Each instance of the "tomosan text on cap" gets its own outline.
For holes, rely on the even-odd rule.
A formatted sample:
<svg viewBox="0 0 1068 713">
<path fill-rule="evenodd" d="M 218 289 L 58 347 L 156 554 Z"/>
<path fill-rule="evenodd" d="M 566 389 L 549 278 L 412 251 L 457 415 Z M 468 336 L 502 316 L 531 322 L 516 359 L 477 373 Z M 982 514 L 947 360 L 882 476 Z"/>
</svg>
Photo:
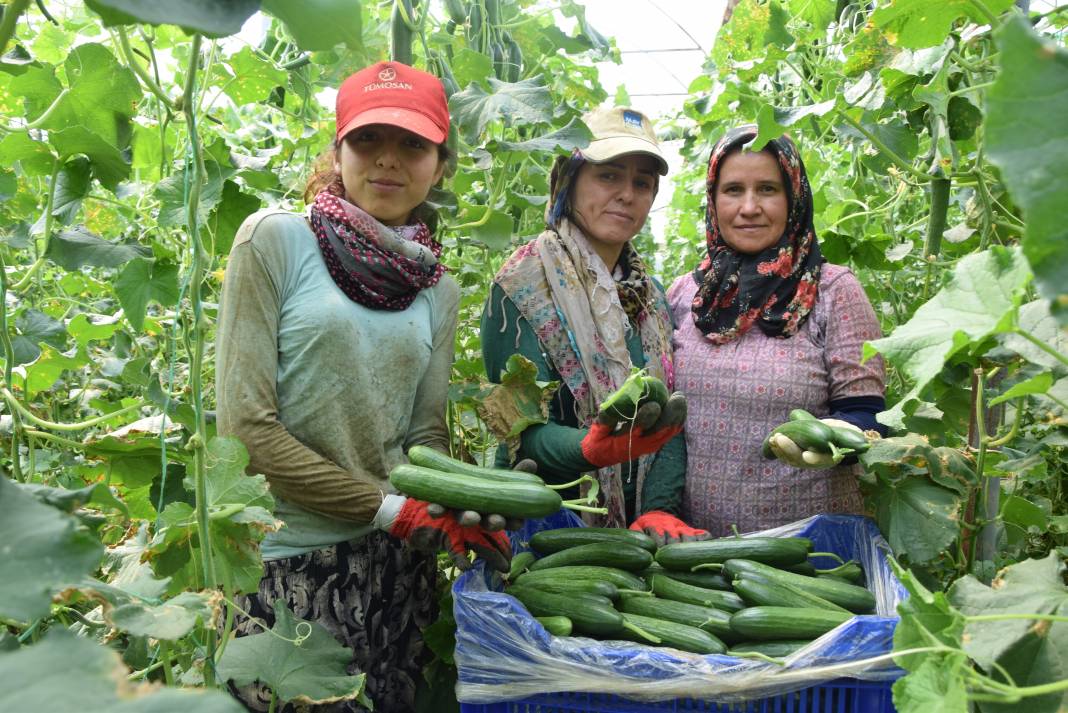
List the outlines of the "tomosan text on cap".
<svg viewBox="0 0 1068 713">
<path fill-rule="evenodd" d="M 379 62 L 349 76 L 341 85 L 336 99 L 336 136 L 338 140 L 354 129 L 371 124 L 389 124 L 409 130 L 435 143 L 444 143 L 449 127 L 449 114 L 444 88 L 440 80 L 433 75 L 397 62 Z"/>
</svg>

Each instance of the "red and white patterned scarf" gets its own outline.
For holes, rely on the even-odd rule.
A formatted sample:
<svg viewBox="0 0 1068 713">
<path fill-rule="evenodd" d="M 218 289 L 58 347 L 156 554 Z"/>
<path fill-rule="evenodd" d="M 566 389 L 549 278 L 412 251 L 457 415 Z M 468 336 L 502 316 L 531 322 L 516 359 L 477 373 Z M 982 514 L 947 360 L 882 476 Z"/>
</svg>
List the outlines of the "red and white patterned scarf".
<svg viewBox="0 0 1068 713">
<path fill-rule="evenodd" d="M 310 211 L 310 221 L 330 275 L 339 288 L 353 301 L 373 309 L 400 311 L 409 307 L 420 291 L 437 283 L 446 268 L 439 262 L 442 246 L 431 235 L 427 226 L 423 222 L 394 228 L 384 225 L 369 214 L 343 198 L 343 189 L 338 181 L 317 194 Z"/>
<path fill-rule="evenodd" d="M 813 226 L 813 199 L 803 162 L 793 141 L 785 135 L 769 142 L 766 149 L 774 155 L 784 176 L 789 202 L 786 230 L 776 243 L 753 255 L 739 253 L 724 241 L 715 210 L 715 193 L 720 167 L 731 152 L 743 146 L 757 134 L 756 126 L 746 125 L 730 130 L 712 148 L 707 175 L 706 234 L 707 254 L 695 271 L 694 276 L 699 288 L 691 306 L 695 325 L 712 343 L 721 344 L 737 339 L 755 325 L 767 336 L 786 338 L 795 335 L 809 315 L 816 301 L 821 267 L 824 262 Z"/>
</svg>

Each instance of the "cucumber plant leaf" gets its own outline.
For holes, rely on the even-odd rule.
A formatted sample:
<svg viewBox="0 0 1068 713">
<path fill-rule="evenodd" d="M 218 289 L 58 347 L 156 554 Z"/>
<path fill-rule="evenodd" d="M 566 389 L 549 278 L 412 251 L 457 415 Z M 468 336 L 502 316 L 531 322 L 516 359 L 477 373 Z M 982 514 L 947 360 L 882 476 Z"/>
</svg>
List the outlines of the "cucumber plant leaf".
<svg viewBox="0 0 1068 713">
<path fill-rule="evenodd" d="M 262 9 L 280 20 L 301 49 L 310 51 L 329 50 L 342 43 L 350 50 L 357 52 L 363 50 L 362 20 L 360 0 L 303 0 L 297 3 L 290 0 L 263 0 Z"/>
<path fill-rule="evenodd" d="M 223 692 L 212 690 L 194 691 L 169 687 L 163 689 L 147 685 L 132 687 L 125 679 L 127 670 L 117 653 L 84 637 L 77 636 L 60 628 L 51 628 L 39 642 L 8 652 L 0 652 L 0 711 L 50 711 L 57 713 L 159 713 L 166 711 L 196 711 L 200 713 L 241 713 L 244 709 L 235 699 Z"/>
<path fill-rule="evenodd" d="M 1055 313 L 1062 324 L 1068 320 L 1068 228 L 1063 219 L 1063 207 L 1068 204 L 1068 123 L 1062 120 L 1068 112 L 1068 50 L 1038 36 L 1023 17 L 1011 18 L 998 32 L 996 40 L 1000 51 L 1000 73 L 987 95 L 985 133 L 990 160 L 1000 168 L 1010 194 L 1023 210 L 1026 221 L 1023 249 L 1035 272 L 1037 284 L 1043 296 L 1053 300 Z"/>
<path fill-rule="evenodd" d="M 68 157 L 82 155 L 88 158 L 93 176 L 104 186 L 113 191 L 117 188 L 118 184 L 129 176 L 130 164 L 116 146 L 82 126 L 73 126 L 49 132 L 49 141 L 61 157 Z"/>
<path fill-rule="evenodd" d="M 1005 682 L 1001 671 L 1010 676 L 1016 686 L 1038 685 L 1068 678 L 1068 623 L 1023 619 L 967 623 L 963 640 L 964 650 L 995 679 Z M 970 616 L 1032 613 L 1068 616 L 1068 590 L 1063 581 L 1064 565 L 1059 556 L 1052 551 L 1046 558 L 1039 560 L 1028 559 L 1008 567 L 987 587 L 970 575 L 956 581 L 949 590 L 949 600 L 964 614 Z M 1068 694 L 1062 691 L 1028 698 L 1028 710 L 1037 713 L 1056 713 L 1068 705 Z M 983 703 L 983 712 L 1016 710 L 1013 706 Z"/>
<path fill-rule="evenodd" d="M 588 128 L 578 118 L 572 118 L 565 127 L 537 137 L 519 142 L 502 141 L 497 145 L 500 150 L 527 153 L 537 151 L 553 152 L 559 149 L 570 151 L 575 148 L 583 148 L 588 145 L 592 135 Z"/>
<path fill-rule="evenodd" d="M 277 528 L 273 515 L 274 499 L 269 493 L 265 478 L 261 475 L 249 476 L 244 473 L 249 458 L 240 440 L 230 437 L 210 439 L 207 448 L 207 492 L 214 561 L 217 576 L 229 586 L 240 592 L 255 591 L 263 572 L 258 543 L 268 531 Z M 201 569 L 196 517 L 192 506 L 184 502 L 173 502 L 166 506 L 160 517 L 164 527 L 152 538 L 146 556 L 152 558 L 154 570 L 159 577 L 172 577 L 170 593 L 175 593 L 204 581 Z"/>
<path fill-rule="evenodd" d="M 1026 261 L 1017 249 L 995 247 L 988 251 L 969 255 L 961 260 L 955 268 L 949 284 L 919 308 L 908 322 L 899 326 L 888 336 L 864 345 L 865 360 L 880 352 L 902 373 L 913 380 L 914 390 L 897 404 L 898 411 L 934 379 L 952 356 L 993 335 L 1010 331 L 1017 316 L 1023 289 L 1030 281 L 1031 273 Z"/>
<path fill-rule="evenodd" d="M 189 32 L 200 32 L 213 38 L 234 34 L 240 31 L 243 23 L 259 9 L 259 0 L 229 0 L 225 2 L 214 0 L 87 0 L 87 5 L 100 16 L 106 27 L 140 22 L 154 25 L 167 24 L 177 25 Z"/>
<path fill-rule="evenodd" d="M 107 241 L 83 227 L 79 226 L 53 235 L 45 255 L 58 265 L 67 270 L 77 270 L 85 266 L 110 267 L 118 267 L 136 258 L 150 258 L 152 253 L 150 248 L 134 243 L 122 243 Z"/>
<path fill-rule="evenodd" d="M 882 28 L 887 39 L 896 46 L 912 49 L 932 47 L 943 42 L 957 21 L 966 17 L 982 25 L 988 20 L 970 0 L 944 0 L 934 3 L 923 0 L 893 0 L 875 11 L 871 18 L 875 25 Z M 997 15 L 1012 6 L 1014 0 L 987 0 L 984 6 Z"/>
<path fill-rule="evenodd" d="M 52 212 L 59 225 L 69 225 L 76 217 L 81 207 L 83 199 L 88 195 L 91 183 L 91 173 L 89 160 L 81 155 L 66 162 L 58 174 Z M 38 223 L 43 225 L 44 215 Z"/>
<path fill-rule="evenodd" d="M 98 565 L 104 550 L 103 545 L 74 517 L 60 510 L 41 503 L 36 497 L 5 477 L 0 477 L 0 540 L 3 544 L 3 555 L 0 559 L 0 617 L 26 623 L 49 614 L 52 596 L 64 588 L 80 580 Z M 0 705 L 0 710 L 25 710 L 20 708 L 10 708 Z"/>
<path fill-rule="evenodd" d="M 560 382 L 555 381 L 543 382 L 538 380 L 538 371 L 533 362 L 519 354 L 509 356 L 500 384 L 491 385 L 475 398 L 477 412 L 496 436 L 507 443 L 512 454 L 518 449 L 520 435 L 529 425 L 546 423 L 548 419 L 548 405 Z"/>
<path fill-rule="evenodd" d="M 270 687 L 281 701 L 299 701 L 303 703 L 354 701 L 370 708 L 370 703 L 363 692 L 365 674 L 350 676 L 345 671 L 352 658 L 352 651 L 342 645 L 320 624 L 297 619 L 280 599 L 274 602 L 275 623 L 271 631 L 237 638 L 229 642 L 217 667 L 219 677 L 242 686 L 258 681 Z"/>
<path fill-rule="evenodd" d="M 1017 325 L 1021 331 L 1028 333 L 1061 354 L 1068 355 L 1068 335 L 1061 329 L 1051 311 L 1051 302 L 1045 299 L 1039 299 L 1023 305 L 1020 309 Z M 1003 345 L 1018 354 L 1031 363 L 1059 372 L 1065 371 L 1065 365 L 1054 356 L 1037 346 L 1029 340 L 1017 333 L 1010 333 L 1003 336 Z"/>
<path fill-rule="evenodd" d="M 271 91 L 278 86 L 287 86 L 287 74 L 272 62 L 258 56 L 248 47 L 244 47 L 227 59 L 226 64 L 231 71 L 218 78 L 224 91 L 238 106 L 266 100 Z"/>
<path fill-rule="evenodd" d="M 553 118 L 553 106 L 550 92 L 540 78 L 532 78 L 513 83 L 503 82 L 491 77 L 487 80 L 491 89 L 490 94 L 477 84 L 472 84 L 462 91 L 453 95 L 450 101 L 451 114 L 472 146 L 490 123 L 500 121 L 511 127 L 548 122 Z"/>
<path fill-rule="evenodd" d="M 173 308 L 179 298 L 178 269 L 174 263 L 138 258 L 129 262 L 116 279 L 113 286 L 131 326 L 138 331 L 142 329 L 149 300 L 154 300 L 167 308 Z"/>
<path fill-rule="evenodd" d="M 60 349 L 64 347 L 67 334 L 63 324 L 44 313 L 34 309 L 27 309 L 18 316 L 15 323 L 19 333 L 11 338 L 15 365 L 30 363 L 37 359 L 41 352 L 39 344 L 43 342 L 55 348 Z"/>
<path fill-rule="evenodd" d="M 908 559 L 911 564 L 922 564 L 934 561 L 960 536 L 960 525 L 958 513 L 962 500 L 956 492 L 932 482 L 925 477 L 911 476 L 891 486 L 880 481 L 871 492 L 873 496 L 877 524 L 895 553 Z"/>
</svg>

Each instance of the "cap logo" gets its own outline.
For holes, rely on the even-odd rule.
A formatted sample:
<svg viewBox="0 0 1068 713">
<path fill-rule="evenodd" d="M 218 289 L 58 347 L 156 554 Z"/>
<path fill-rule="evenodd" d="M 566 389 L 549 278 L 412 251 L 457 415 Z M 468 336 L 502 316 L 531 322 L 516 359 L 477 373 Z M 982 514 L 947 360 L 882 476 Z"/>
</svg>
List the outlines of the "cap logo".
<svg viewBox="0 0 1068 713">
<path fill-rule="evenodd" d="M 394 68 L 390 67 L 386 67 L 380 71 L 378 75 L 379 79 L 384 82 L 389 82 L 393 81 L 396 77 L 396 72 Z"/>
<path fill-rule="evenodd" d="M 623 117 L 624 125 L 636 128 L 640 130 L 642 127 L 642 116 L 637 112 L 624 110 Z"/>
</svg>

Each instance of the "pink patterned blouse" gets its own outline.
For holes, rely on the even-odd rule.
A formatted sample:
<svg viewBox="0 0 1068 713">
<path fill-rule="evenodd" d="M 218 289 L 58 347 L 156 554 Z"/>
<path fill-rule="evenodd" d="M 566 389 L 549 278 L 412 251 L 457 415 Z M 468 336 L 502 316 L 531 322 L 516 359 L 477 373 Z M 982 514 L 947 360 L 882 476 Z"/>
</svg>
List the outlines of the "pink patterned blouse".
<svg viewBox="0 0 1068 713">
<path fill-rule="evenodd" d="M 831 469 L 795 469 L 775 460 L 764 459 L 760 452 L 762 441 L 770 430 L 788 419 L 789 410 L 802 407 L 818 417 L 828 416 L 830 401 L 849 397 L 883 396 L 885 384 L 884 364 L 878 356 L 861 365 L 862 343 L 881 337 L 879 322 L 857 278 L 844 266 L 823 264 L 815 309 L 796 336 L 785 339 L 767 337 L 756 326 L 737 340 L 717 347 L 695 327 L 690 307 L 697 289 L 692 274 L 678 278 L 667 292 L 677 326 L 674 335 L 676 386 L 687 397 L 689 409 L 686 425 L 687 478 L 682 517 L 693 526 L 707 529 L 715 536 L 730 534 L 732 525 L 745 532 L 777 526 L 820 513 L 864 513 L 857 481 L 859 466 L 841 466 Z"/>
</svg>

